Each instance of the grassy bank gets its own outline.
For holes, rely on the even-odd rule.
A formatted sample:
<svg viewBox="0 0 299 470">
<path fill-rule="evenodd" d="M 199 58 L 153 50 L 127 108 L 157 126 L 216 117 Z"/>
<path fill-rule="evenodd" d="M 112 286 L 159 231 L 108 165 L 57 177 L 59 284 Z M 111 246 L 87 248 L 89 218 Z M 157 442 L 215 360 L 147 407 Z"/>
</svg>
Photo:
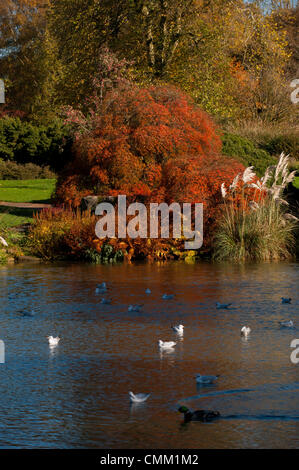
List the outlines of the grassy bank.
<svg viewBox="0 0 299 470">
<path fill-rule="evenodd" d="M 0 180 L 0 199 L 2 206 L 0 203 L 0 234 L 10 244 L 8 249 L 1 244 L 0 247 L 0 264 L 5 264 L 10 259 L 17 258 L 26 252 L 26 235 L 19 233 L 14 228 L 33 221 L 33 215 L 37 209 L 30 207 L 31 204 L 47 204 L 51 202 L 51 197 L 55 188 L 56 179 L 36 179 L 32 180 Z M 6 207 L 4 202 L 19 204 L 25 207 Z M 29 207 L 26 207 L 27 203 Z"/>
<path fill-rule="evenodd" d="M 0 180 L 0 201 L 20 203 L 34 203 L 47 204 L 51 202 L 51 196 L 55 188 L 56 180 L 54 179 L 35 179 L 33 180 Z M 36 209 L 24 207 L 8 207 L 0 204 L 0 227 L 4 228 L 13 227 L 27 223 L 31 223 L 33 219 L 33 215 Z"/>
<path fill-rule="evenodd" d="M 49 203 L 51 202 L 51 196 L 55 188 L 56 179 L 35 179 L 33 180 L 0 180 L 0 201 L 12 202 Z"/>
</svg>

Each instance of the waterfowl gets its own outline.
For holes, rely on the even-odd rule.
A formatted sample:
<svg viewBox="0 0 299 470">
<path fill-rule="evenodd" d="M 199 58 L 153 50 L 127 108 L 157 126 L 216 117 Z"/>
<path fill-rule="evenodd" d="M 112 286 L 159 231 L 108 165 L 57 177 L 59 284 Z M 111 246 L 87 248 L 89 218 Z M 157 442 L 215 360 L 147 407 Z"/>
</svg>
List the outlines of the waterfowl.
<svg viewBox="0 0 299 470">
<path fill-rule="evenodd" d="M 11 300 L 15 299 L 16 297 L 20 295 L 20 292 L 13 292 L 15 293 L 11 293 L 8 295 L 8 299 Z"/>
<path fill-rule="evenodd" d="M 96 289 L 96 293 L 98 294 L 101 293 L 105 293 L 107 290 L 106 282 L 104 282 L 102 283 L 97 285 Z"/>
<path fill-rule="evenodd" d="M 101 304 L 110 305 L 111 303 L 111 299 L 108 299 L 102 298 L 100 302 Z"/>
<path fill-rule="evenodd" d="M 33 317 L 35 312 L 34 311 L 34 310 L 29 311 L 27 310 L 20 310 L 18 313 L 22 314 L 25 317 Z"/>
<path fill-rule="evenodd" d="M 181 323 L 180 325 L 174 326 L 172 326 L 172 329 L 178 334 L 183 335 L 184 331 L 184 327 Z"/>
<path fill-rule="evenodd" d="M 47 339 L 48 337 L 49 345 L 52 346 L 57 346 L 60 340 L 60 338 L 58 337 L 48 336 Z"/>
<path fill-rule="evenodd" d="M 218 303 L 220 302 L 216 302 L 216 308 L 219 309 L 226 309 L 232 305 L 232 303 L 224 304 Z"/>
<path fill-rule="evenodd" d="M 241 332 L 241 336 L 247 337 L 250 333 L 251 332 L 251 328 L 249 327 L 244 326 L 243 328 L 242 326 Z"/>
<path fill-rule="evenodd" d="M 142 308 L 143 304 L 139 305 L 130 305 L 128 308 L 128 312 L 140 312 L 141 308 Z"/>
<path fill-rule="evenodd" d="M 170 349 L 174 348 L 174 347 L 177 343 L 172 341 L 166 342 L 165 342 L 161 340 L 159 340 L 158 343 L 160 349 Z"/>
<path fill-rule="evenodd" d="M 216 381 L 217 381 L 220 376 L 221 375 L 206 375 L 206 376 L 199 374 L 197 374 L 195 378 L 197 383 L 206 384 L 212 384 Z"/>
<path fill-rule="evenodd" d="M 294 324 L 292 320 L 288 320 L 290 321 L 280 321 L 279 323 L 281 327 L 288 327 L 293 328 L 294 326 Z"/>
<path fill-rule="evenodd" d="M 144 402 L 149 398 L 150 394 L 142 393 L 134 394 L 134 393 L 130 391 L 129 394 L 131 402 L 136 403 L 140 403 Z"/>
<path fill-rule="evenodd" d="M 287 298 L 281 297 L 282 303 L 283 304 L 290 304 L 292 300 L 291 298 Z"/>
<path fill-rule="evenodd" d="M 151 294 L 151 291 L 148 287 L 145 291 L 146 294 Z"/>
<path fill-rule="evenodd" d="M 184 422 L 197 421 L 205 422 L 209 422 L 220 417 L 220 413 L 218 411 L 206 410 L 201 410 L 193 411 L 189 410 L 186 406 L 183 406 L 179 407 L 178 411 L 184 414 Z"/>
<path fill-rule="evenodd" d="M 174 294 L 163 294 L 162 299 L 166 300 L 170 300 L 174 298 Z"/>
</svg>

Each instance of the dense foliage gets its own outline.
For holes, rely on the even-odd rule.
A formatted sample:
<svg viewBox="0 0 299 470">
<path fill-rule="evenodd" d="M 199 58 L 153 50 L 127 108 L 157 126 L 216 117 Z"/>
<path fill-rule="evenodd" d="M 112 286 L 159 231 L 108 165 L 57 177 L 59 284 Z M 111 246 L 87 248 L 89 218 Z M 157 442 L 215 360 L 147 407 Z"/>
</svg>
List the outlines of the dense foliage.
<svg viewBox="0 0 299 470">
<path fill-rule="evenodd" d="M 65 173 L 61 178 L 63 184 L 58 186 L 58 195 L 61 194 L 63 199 L 67 197 L 69 184 L 77 184 L 78 189 L 83 189 L 102 194 L 115 194 L 123 191 L 128 195 L 139 195 L 163 198 L 174 185 L 169 183 L 169 179 L 173 173 L 173 162 L 180 163 L 182 176 L 188 167 L 188 178 L 192 177 L 189 172 L 192 165 L 194 172 L 201 171 L 220 153 L 221 142 L 214 125 L 208 116 L 194 106 L 183 93 L 172 88 L 159 87 L 159 88 L 140 89 L 130 84 L 122 88 L 118 88 L 108 93 L 101 102 L 95 94 L 88 114 L 84 116 L 79 112 L 68 110 L 68 120 L 79 125 L 74 146 L 75 159 L 66 171 L 71 177 L 65 180 Z M 178 197 L 177 189 L 176 194 L 167 194 L 168 198 Z"/>
<path fill-rule="evenodd" d="M 273 137 L 264 138 L 261 144 L 264 149 L 268 152 L 273 155 L 278 155 L 284 152 L 290 155 L 293 159 L 299 160 L 299 138 L 298 134 L 294 133 L 290 134 L 286 133 L 282 135 L 271 136 Z"/>
<path fill-rule="evenodd" d="M 87 211 L 83 213 L 78 210 L 57 208 L 53 209 L 46 209 L 35 216 L 35 222 L 29 233 L 29 243 L 32 253 L 46 260 L 54 260 L 71 258 L 78 260 L 99 263 L 110 263 L 140 259 L 155 260 L 178 259 L 184 259 L 188 262 L 194 259 L 196 252 L 192 251 L 184 251 L 183 240 L 142 239 L 138 238 L 133 240 L 128 237 L 124 239 L 98 239 L 95 235 L 94 230 L 97 220 L 96 216 Z"/>
<path fill-rule="evenodd" d="M 172 83 L 189 93 L 202 108 L 222 120 L 249 119 L 259 119 L 267 122 L 275 120 L 294 122 L 296 111 L 289 98 L 289 83 L 294 77 L 298 55 L 295 33 L 298 22 L 298 8 L 286 8 L 277 2 L 255 2 L 246 2 L 242 0 L 215 0 L 211 2 L 196 0 L 7 0 L 0 5 L 0 51 L 0 75 L 6 82 L 8 108 L 25 112 L 26 116 L 36 120 L 51 120 L 61 104 L 77 106 L 92 89 L 92 78 L 99 65 L 99 48 L 105 44 L 115 53 L 131 62 L 130 75 L 140 84 Z"/>
<path fill-rule="evenodd" d="M 133 199 L 140 198 L 145 201 L 186 202 L 203 202 L 206 210 L 207 218 L 212 221 L 217 211 L 220 185 L 223 179 L 227 179 L 243 168 L 242 164 L 230 158 L 221 156 L 221 139 L 212 120 L 203 112 L 183 92 L 171 87 L 153 87 L 141 89 L 128 82 L 122 82 L 102 97 L 99 92 L 101 81 L 95 83 L 95 92 L 89 102 L 89 109 L 86 115 L 73 109 L 67 109 L 67 121 L 75 126 L 74 159 L 60 176 L 57 187 L 57 200 L 65 204 L 79 206 L 82 196 L 92 193 L 101 196 L 125 194 Z"/>
<path fill-rule="evenodd" d="M 0 158 L 6 161 L 13 161 L 17 163 L 33 163 L 40 166 L 49 166 L 54 170 L 59 170 L 67 161 L 69 157 L 68 152 L 70 145 L 70 140 L 69 133 L 67 129 L 60 120 L 56 119 L 51 124 L 45 125 L 39 125 L 22 120 L 18 117 L 11 117 L 5 116 L 0 121 Z"/>
<path fill-rule="evenodd" d="M 295 169 L 298 156 L 298 138 L 290 127 L 295 126 L 298 109 L 290 98 L 290 84 L 297 69 L 298 52 L 295 38 L 299 7 L 292 7 L 286 3 L 235 0 L 86 0 L 8 0 L 0 4 L 0 77 L 5 80 L 6 104 L 0 106 L 0 177 L 6 178 L 50 176 L 49 169 L 59 173 L 55 200 L 66 208 L 43 213 L 37 218 L 31 236 L 34 249 L 44 258 L 69 256 L 97 261 L 112 261 L 121 257 L 170 257 L 182 252 L 180 244 L 148 241 L 116 241 L 114 245 L 93 241 L 94 217 L 74 211 L 80 204 L 82 197 L 91 194 L 103 197 L 126 194 L 129 201 L 155 202 L 204 202 L 205 249 L 211 248 L 213 232 L 223 212 L 223 203 L 220 192 L 221 183 L 228 187 L 235 175 L 244 171 L 244 167 L 253 165 L 260 176 L 269 165 L 276 163 L 279 153 L 284 150 L 292 155 Z M 238 210 L 241 198 L 233 200 L 232 210 Z M 253 139 L 249 134 L 250 125 L 256 131 Z M 215 122 L 229 132 L 221 133 Z M 273 131 L 262 134 L 262 129 Z M 243 225 L 243 216 L 237 222 Z M 65 123 L 60 120 L 64 113 Z"/>
<path fill-rule="evenodd" d="M 52 179 L 56 177 L 55 173 L 52 172 L 48 166 L 44 167 L 41 167 L 32 163 L 20 164 L 13 161 L 5 161 L 0 158 L 0 180 L 11 180 L 44 179 Z"/>
<path fill-rule="evenodd" d="M 254 166 L 256 171 L 259 176 L 263 175 L 267 167 L 276 163 L 276 159 L 264 150 L 257 147 L 251 140 L 244 138 L 240 136 L 229 133 L 225 133 L 222 139 L 223 143 L 223 147 L 222 152 L 226 155 L 238 158 L 245 166 Z"/>
</svg>

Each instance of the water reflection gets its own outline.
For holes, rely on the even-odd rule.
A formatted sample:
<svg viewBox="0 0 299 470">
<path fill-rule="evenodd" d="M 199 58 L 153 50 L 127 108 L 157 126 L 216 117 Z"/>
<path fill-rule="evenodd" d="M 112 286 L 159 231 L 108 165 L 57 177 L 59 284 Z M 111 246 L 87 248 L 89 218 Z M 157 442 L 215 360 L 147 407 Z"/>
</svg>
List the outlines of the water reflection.
<svg viewBox="0 0 299 470">
<path fill-rule="evenodd" d="M 298 283 L 298 264 L 227 265 L 162 263 L 158 265 L 89 266 L 81 265 L 15 266 L 0 268 L 0 331 L 6 347 L 6 364 L 0 366 L 0 407 L 4 410 L 0 424 L 0 446 L 21 447 L 183 448 L 298 447 L 298 369 L 290 360 L 290 344 L 299 330 L 279 327 L 278 321 L 293 319 L 296 327 L 298 300 L 289 305 L 281 305 L 281 296 L 294 296 Z M 225 419 L 211 425 L 192 423 L 183 432 L 180 426 L 182 417 L 177 411 L 177 403 L 186 403 L 193 409 L 218 408 Z M 129 406 L 128 390 L 147 391 L 152 394 L 147 403 Z M 216 384 L 197 386 L 194 375 L 198 373 L 221 375 Z M 100 304 L 100 297 L 95 294 L 95 287 L 104 280 L 107 284 L 111 305 Z M 173 350 L 159 351 L 157 340 L 161 338 L 178 343 Z M 50 348 L 46 336 L 54 334 L 63 338 L 56 348 Z M 223 303 L 232 302 L 234 308 L 219 310 L 214 305 L 220 298 Z M 184 324 L 184 335 L 180 337 L 171 330 L 171 325 Z M 240 329 L 245 324 L 251 326 L 252 334 L 246 338 L 240 336 Z M 145 304 L 141 312 L 127 312 L 130 304 Z M 164 292 L 176 292 L 175 299 L 168 301 L 161 299 Z M 151 295 L 144 295 L 150 285 Z M 20 312 L 33 312 L 32 316 Z"/>
<path fill-rule="evenodd" d="M 198 393 L 202 393 L 213 390 L 217 390 L 217 386 L 218 387 L 215 383 L 210 383 L 205 384 L 196 382 L 196 391 L 197 389 Z"/>
<path fill-rule="evenodd" d="M 176 354 L 175 349 L 167 349 L 161 350 L 160 348 L 159 352 L 160 362 L 160 368 L 161 370 L 167 368 L 167 366 L 174 366 L 175 364 L 175 356 Z"/>
<path fill-rule="evenodd" d="M 136 416 L 137 416 L 141 414 L 143 415 L 145 410 L 147 409 L 147 402 L 143 402 L 141 403 L 131 403 L 130 406 L 130 414 Z"/>
</svg>

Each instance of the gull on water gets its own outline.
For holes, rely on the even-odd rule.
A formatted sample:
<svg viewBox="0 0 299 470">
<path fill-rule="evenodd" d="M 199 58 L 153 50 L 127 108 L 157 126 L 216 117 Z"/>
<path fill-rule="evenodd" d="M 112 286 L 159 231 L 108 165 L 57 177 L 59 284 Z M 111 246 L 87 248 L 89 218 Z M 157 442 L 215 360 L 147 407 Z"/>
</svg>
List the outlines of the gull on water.
<svg viewBox="0 0 299 470">
<path fill-rule="evenodd" d="M 47 339 L 48 337 L 49 345 L 52 346 L 57 346 L 60 340 L 60 338 L 58 337 L 48 336 Z"/>
<path fill-rule="evenodd" d="M 216 302 L 216 308 L 219 309 L 225 309 L 229 308 L 232 304 L 233 303 L 223 304 L 222 304 L 218 302 Z"/>
<path fill-rule="evenodd" d="M 294 324 L 292 320 L 287 320 L 289 321 L 280 321 L 279 323 L 281 327 L 286 327 L 293 328 L 294 326 Z"/>
<path fill-rule="evenodd" d="M 180 325 L 174 326 L 172 326 L 172 328 L 177 334 L 182 335 L 183 335 L 184 331 L 184 327 L 181 323 Z"/>
<path fill-rule="evenodd" d="M 33 309 L 29 310 L 23 309 L 25 310 L 20 310 L 18 313 L 22 314 L 25 317 L 33 317 L 35 315 L 35 311 Z"/>
<path fill-rule="evenodd" d="M 108 299 L 102 298 L 100 302 L 100 304 L 110 305 L 111 303 L 111 299 Z"/>
<path fill-rule="evenodd" d="M 162 299 L 166 300 L 170 300 L 174 298 L 174 294 L 163 294 Z"/>
<path fill-rule="evenodd" d="M 243 328 L 242 326 L 241 332 L 241 336 L 247 337 L 250 333 L 251 332 L 251 328 L 246 326 L 244 326 Z"/>
<path fill-rule="evenodd" d="M 98 294 L 101 293 L 105 293 L 107 291 L 107 287 L 106 282 L 102 282 L 102 283 L 97 285 L 96 289 L 96 293 Z"/>
<path fill-rule="evenodd" d="M 150 394 L 148 393 L 140 393 L 134 394 L 134 393 L 130 391 L 129 394 L 131 402 L 136 403 L 140 403 L 144 402 L 149 398 Z"/>
<path fill-rule="evenodd" d="M 195 378 L 197 383 L 206 384 L 211 384 L 218 380 L 219 376 L 219 375 L 206 375 L 197 374 Z"/>
<path fill-rule="evenodd" d="M 128 312 L 140 312 L 141 308 L 142 308 L 143 304 L 138 304 L 140 305 L 130 305 L 128 308 Z"/>
</svg>

